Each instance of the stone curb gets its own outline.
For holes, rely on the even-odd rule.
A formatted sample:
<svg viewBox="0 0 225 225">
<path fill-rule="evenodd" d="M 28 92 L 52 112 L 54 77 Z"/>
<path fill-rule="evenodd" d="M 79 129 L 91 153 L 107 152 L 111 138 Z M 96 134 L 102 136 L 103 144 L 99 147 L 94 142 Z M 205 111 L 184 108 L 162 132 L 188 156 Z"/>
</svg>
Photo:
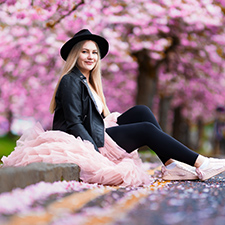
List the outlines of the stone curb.
<svg viewBox="0 0 225 225">
<path fill-rule="evenodd" d="M 41 181 L 48 182 L 52 183 L 52 182 L 65 180 L 69 181 L 70 180 L 75 180 L 79 181 L 80 175 L 80 169 L 78 165 L 69 163 L 57 164 L 46 163 L 40 162 L 32 163 L 26 166 L 22 167 L 6 167 L 0 168 L 0 193 L 4 192 L 8 192 L 16 188 L 24 188 L 29 185 L 37 183 Z"/>
</svg>

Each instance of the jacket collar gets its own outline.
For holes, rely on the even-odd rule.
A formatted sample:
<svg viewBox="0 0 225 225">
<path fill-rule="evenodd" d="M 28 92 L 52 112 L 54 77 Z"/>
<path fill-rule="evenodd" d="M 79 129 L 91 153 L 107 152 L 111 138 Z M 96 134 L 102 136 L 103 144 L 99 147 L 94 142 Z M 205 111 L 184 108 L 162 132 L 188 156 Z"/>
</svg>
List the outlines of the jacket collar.
<svg viewBox="0 0 225 225">
<path fill-rule="evenodd" d="M 79 76 L 82 80 L 85 79 L 86 79 L 86 78 L 76 66 L 72 69 L 72 72 Z"/>
<path fill-rule="evenodd" d="M 72 69 L 72 72 L 79 76 L 82 82 L 86 87 L 88 91 L 88 93 L 95 106 L 96 109 L 99 113 L 98 109 L 97 104 L 91 90 L 88 85 L 87 83 L 87 79 L 86 78 L 76 66 Z"/>
</svg>

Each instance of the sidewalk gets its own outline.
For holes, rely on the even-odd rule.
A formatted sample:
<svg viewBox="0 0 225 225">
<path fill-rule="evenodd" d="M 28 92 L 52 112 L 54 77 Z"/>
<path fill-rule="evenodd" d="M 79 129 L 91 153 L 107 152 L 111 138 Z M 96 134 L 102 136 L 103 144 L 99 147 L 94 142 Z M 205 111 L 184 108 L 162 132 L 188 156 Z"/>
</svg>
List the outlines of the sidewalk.
<svg viewBox="0 0 225 225">
<path fill-rule="evenodd" d="M 198 181 L 182 181 L 164 182 L 159 178 L 151 185 L 146 187 L 132 188 L 111 187 L 93 184 L 93 185 L 75 181 L 60 181 L 52 183 L 41 182 L 30 186 L 24 189 L 18 189 L 14 190 L 10 193 L 2 193 L 0 196 L 0 224 L 7 225 L 45 224 L 64 225 L 101 225 L 105 224 L 124 225 L 143 225 L 192 224 L 206 225 L 225 224 L 225 173 L 224 173 L 204 182 Z M 154 169 L 149 171 L 150 175 L 160 168 L 155 167 Z M 7 203 L 7 200 L 10 201 L 10 196 L 13 202 Z M 5 205 L 3 200 L 5 195 Z"/>
</svg>

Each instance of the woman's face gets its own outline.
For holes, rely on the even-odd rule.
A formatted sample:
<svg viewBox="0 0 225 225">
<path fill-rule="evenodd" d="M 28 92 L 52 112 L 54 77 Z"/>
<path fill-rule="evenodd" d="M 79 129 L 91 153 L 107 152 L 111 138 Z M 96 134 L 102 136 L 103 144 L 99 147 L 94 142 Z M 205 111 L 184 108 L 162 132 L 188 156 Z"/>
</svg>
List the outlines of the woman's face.
<svg viewBox="0 0 225 225">
<path fill-rule="evenodd" d="M 77 66 L 82 73 L 86 76 L 88 76 L 90 75 L 90 71 L 94 68 L 97 62 L 99 56 L 97 48 L 95 42 L 91 41 L 86 41 L 83 46 L 79 55 L 77 62 Z"/>
</svg>

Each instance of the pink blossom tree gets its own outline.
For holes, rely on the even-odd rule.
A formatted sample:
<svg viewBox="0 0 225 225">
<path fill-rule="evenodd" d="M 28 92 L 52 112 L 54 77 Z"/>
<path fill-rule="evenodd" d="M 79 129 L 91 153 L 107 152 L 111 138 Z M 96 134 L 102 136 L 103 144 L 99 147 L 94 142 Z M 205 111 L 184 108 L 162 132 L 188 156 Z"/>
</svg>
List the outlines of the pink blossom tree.
<svg viewBox="0 0 225 225">
<path fill-rule="evenodd" d="M 58 50 L 63 42 L 68 36 L 61 29 L 59 34 L 55 31 L 54 26 L 77 9 L 84 1 L 77 1 L 76 5 L 71 2 L 56 1 L 51 5 L 52 1 L 6 1 L 2 1 L 0 17 L 1 17 L 1 30 L 0 34 L 1 40 L 0 50 L 1 54 L 0 65 L 0 79 L 1 83 L 0 94 L 1 99 L 0 104 L 0 123 L 3 131 L 11 131 L 11 127 L 14 120 L 18 118 L 34 117 L 36 120 L 40 120 L 44 127 L 50 127 L 51 116 L 48 111 L 48 107 L 56 80 L 56 75 L 59 74 L 62 61 L 59 57 Z"/>
<path fill-rule="evenodd" d="M 31 116 L 38 120 L 46 127 L 50 128 L 52 118 L 48 112 L 48 107 L 51 96 L 63 63 L 59 56 L 59 49 L 63 43 L 81 29 L 88 28 L 93 32 L 104 36 L 110 42 L 110 54 L 102 61 L 103 73 L 103 80 L 106 98 L 111 111 L 122 111 L 135 104 L 145 104 L 152 108 L 153 112 L 158 113 L 161 124 L 165 130 L 168 126 L 168 116 L 176 124 L 181 124 L 181 119 L 187 124 L 196 123 L 200 120 L 204 122 L 212 120 L 215 107 L 219 104 L 224 104 L 224 60 L 225 34 L 223 26 L 224 22 L 224 2 L 219 0 L 190 0 L 182 1 L 154 0 L 150 1 L 142 0 L 125 0 L 121 1 L 87 0 L 68 1 L 54 0 L 41 1 L 35 0 L 5 1 L 1 0 L 0 18 L 1 22 L 0 73 L 0 80 L 1 84 L 0 91 L 0 110 L 1 120 L 11 124 L 14 119 L 26 116 Z M 178 129 L 174 126 L 174 135 L 176 135 Z"/>
</svg>

